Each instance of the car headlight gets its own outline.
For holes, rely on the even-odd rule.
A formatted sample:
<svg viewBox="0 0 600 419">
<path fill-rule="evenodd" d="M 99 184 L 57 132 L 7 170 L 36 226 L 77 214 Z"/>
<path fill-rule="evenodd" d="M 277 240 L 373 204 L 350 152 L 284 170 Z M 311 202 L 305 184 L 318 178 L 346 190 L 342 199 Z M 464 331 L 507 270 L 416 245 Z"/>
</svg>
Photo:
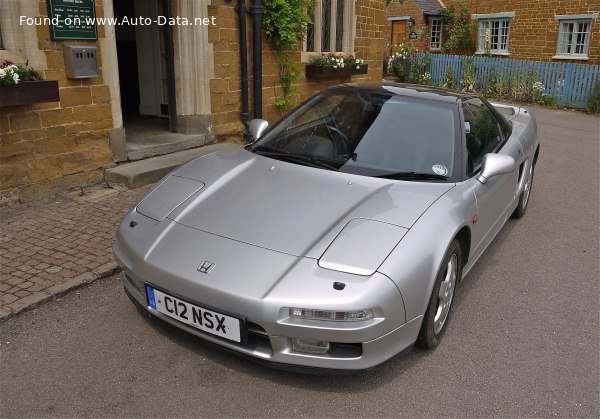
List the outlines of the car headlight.
<svg viewBox="0 0 600 419">
<path fill-rule="evenodd" d="M 289 316 L 292 318 L 296 318 L 314 320 L 339 321 L 358 321 L 372 319 L 374 316 L 373 311 L 370 309 L 351 311 L 337 311 L 321 310 L 301 308 L 289 308 Z"/>
</svg>

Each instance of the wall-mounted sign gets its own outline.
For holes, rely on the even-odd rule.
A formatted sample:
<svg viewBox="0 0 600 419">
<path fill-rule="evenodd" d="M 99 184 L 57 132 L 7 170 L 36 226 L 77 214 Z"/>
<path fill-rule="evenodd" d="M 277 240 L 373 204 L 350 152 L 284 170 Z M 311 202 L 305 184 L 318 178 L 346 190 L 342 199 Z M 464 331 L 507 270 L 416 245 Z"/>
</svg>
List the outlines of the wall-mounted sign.
<svg viewBox="0 0 600 419">
<path fill-rule="evenodd" d="M 48 14 L 51 21 L 50 32 L 52 40 L 68 39 L 73 40 L 97 40 L 97 34 L 96 15 L 95 6 L 95 0 L 47 0 Z"/>
<path fill-rule="evenodd" d="M 412 31 L 411 31 L 409 35 L 409 39 L 411 40 L 415 40 L 418 39 L 418 34 L 416 32 Z"/>
</svg>

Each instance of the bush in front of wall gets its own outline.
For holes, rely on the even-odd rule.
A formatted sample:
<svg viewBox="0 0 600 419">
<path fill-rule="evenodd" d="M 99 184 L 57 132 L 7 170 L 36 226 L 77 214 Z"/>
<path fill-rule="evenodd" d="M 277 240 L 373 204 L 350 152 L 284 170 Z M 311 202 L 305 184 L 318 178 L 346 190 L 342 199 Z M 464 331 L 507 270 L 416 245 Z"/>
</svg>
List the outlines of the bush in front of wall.
<svg viewBox="0 0 600 419">
<path fill-rule="evenodd" d="M 298 94 L 298 89 L 292 85 L 300 78 L 300 69 L 292 57 L 293 52 L 297 51 L 299 44 L 305 39 L 308 25 L 312 22 L 315 8 L 315 0 L 265 0 L 264 5 L 263 25 L 268 38 L 277 52 L 280 64 L 279 80 L 283 93 L 282 97 L 277 99 L 275 105 L 283 112 L 293 108 L 292 99 Z"/>
</svg>

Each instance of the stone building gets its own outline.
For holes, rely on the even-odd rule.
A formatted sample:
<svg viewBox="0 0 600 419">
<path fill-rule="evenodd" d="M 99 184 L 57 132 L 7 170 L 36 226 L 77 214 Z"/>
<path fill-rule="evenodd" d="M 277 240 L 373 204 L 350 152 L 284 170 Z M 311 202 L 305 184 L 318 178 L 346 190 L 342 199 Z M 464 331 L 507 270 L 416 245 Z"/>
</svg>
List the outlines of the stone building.
<svg viewBox="0 0 600 419">
<path fill-rule="evenodd" d="M 486 31 L 490 37 L 490 55 L 538 61 L 571 62 L 594 64 L 600 64 L 600 23 L 598 19 L 600 8 L 599 0 L 500 0 L 496 1 L 480 0 L 392 0 L 387 9 L 388 24 L 387 28 L 386 43 L 397 44 L 399 40 L 406 39 L 409 30 L 419 32 L 426 26 L 425 32 L 431 37 L 433 46 L 437 46 L 440 32 L 443 40 L 444 32 L 439 30 L 441 24 L 436 12 L 446 6 L 462 3 L 466 6 L 477 26 L 477 31 L 473 35 L 473 49 L 471 53 L 480 54 L 486 52 Z M 414 22 L 414 27 L 396 22 Z"/>
<path fill-rule="evenodd" d="M 58 81 L 59 101 L 0 107 L 0 203 L 32 200 L 76 187 L 102 182 L 105 169 L 126 161 L 203 145 L 221 137 L 240 137 L 245 128 L 242 122 L 242 85 L 239 5 L 243 5 L 255 14 L 261 12 L 260 0 L 0 0 L 0 63 L 7 59 L 17 64 L 26 64 L 40 71 L 45 79 Z M 381 80 L 386 18 L 384 0 L 317 0 L 313 41 L 308 48 L 306 42 L 293 56 L 298 63 L 305 64 L 311 55 L 326 51 L 353 53 L 368 64 L 368 74 L 317 81 L 302 75 L 298 82 L 299 94 L 295 103 L 333 84 L 352 81 L 377 81 Z M 249 117 L 261 116 L 272 123 L 282 116 L 274 103 L 281 94 L 278 82 L 279 62 L 267 39 L 261 35 L 261 95 L 254 95 L 252 33 L 252 14 L 246 14 L 249 99 Z M 72 11 L 92 3 L 97 18 L 129 23 L 117 25 L 106 22 L 95 25 L 97 39 L 58 39 L 50 24 L 28 24 L 26 18 L 52 18 L 57 4 Z M 65 63 L 66 46 L 97 47 L 98 76 L 74 79 Z M 168 16 L 187 20 L 193 24 L 158 25 L 159 19 Z M 146 25 L 141 18 L 155 21 Z"/>
</svg>

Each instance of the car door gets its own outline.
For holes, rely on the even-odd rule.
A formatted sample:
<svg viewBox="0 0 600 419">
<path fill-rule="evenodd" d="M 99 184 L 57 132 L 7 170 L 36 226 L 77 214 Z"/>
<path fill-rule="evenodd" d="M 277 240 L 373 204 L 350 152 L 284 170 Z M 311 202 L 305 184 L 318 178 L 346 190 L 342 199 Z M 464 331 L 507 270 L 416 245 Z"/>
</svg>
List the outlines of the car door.
<svg viewBox="0 0 600 419">
<path fill-rule="evenodd" d="M 510 173 L 491 177 L 484 185 L 475 178 L 480 173 L 483 157 L 488 153 L 496 153 L 508 155 L 514 158 L 518 163 L 522 156 L 521 144 L 515 139 L 507 138 L 508 132 L 503 127 L 497 116 L 484 101 L 476 97 L 463 100 L 462 104 L 465 123 L 468 184 L 471 188 L 475 197 L 477 205 L 477 222 L 472 225 L 471 229 L 473 249 L 475 258 L 484 250 L 501 228 L 513 209 L 516 201 L 516 192 L 518 180 L 518 169 Z"/>
</svg>

